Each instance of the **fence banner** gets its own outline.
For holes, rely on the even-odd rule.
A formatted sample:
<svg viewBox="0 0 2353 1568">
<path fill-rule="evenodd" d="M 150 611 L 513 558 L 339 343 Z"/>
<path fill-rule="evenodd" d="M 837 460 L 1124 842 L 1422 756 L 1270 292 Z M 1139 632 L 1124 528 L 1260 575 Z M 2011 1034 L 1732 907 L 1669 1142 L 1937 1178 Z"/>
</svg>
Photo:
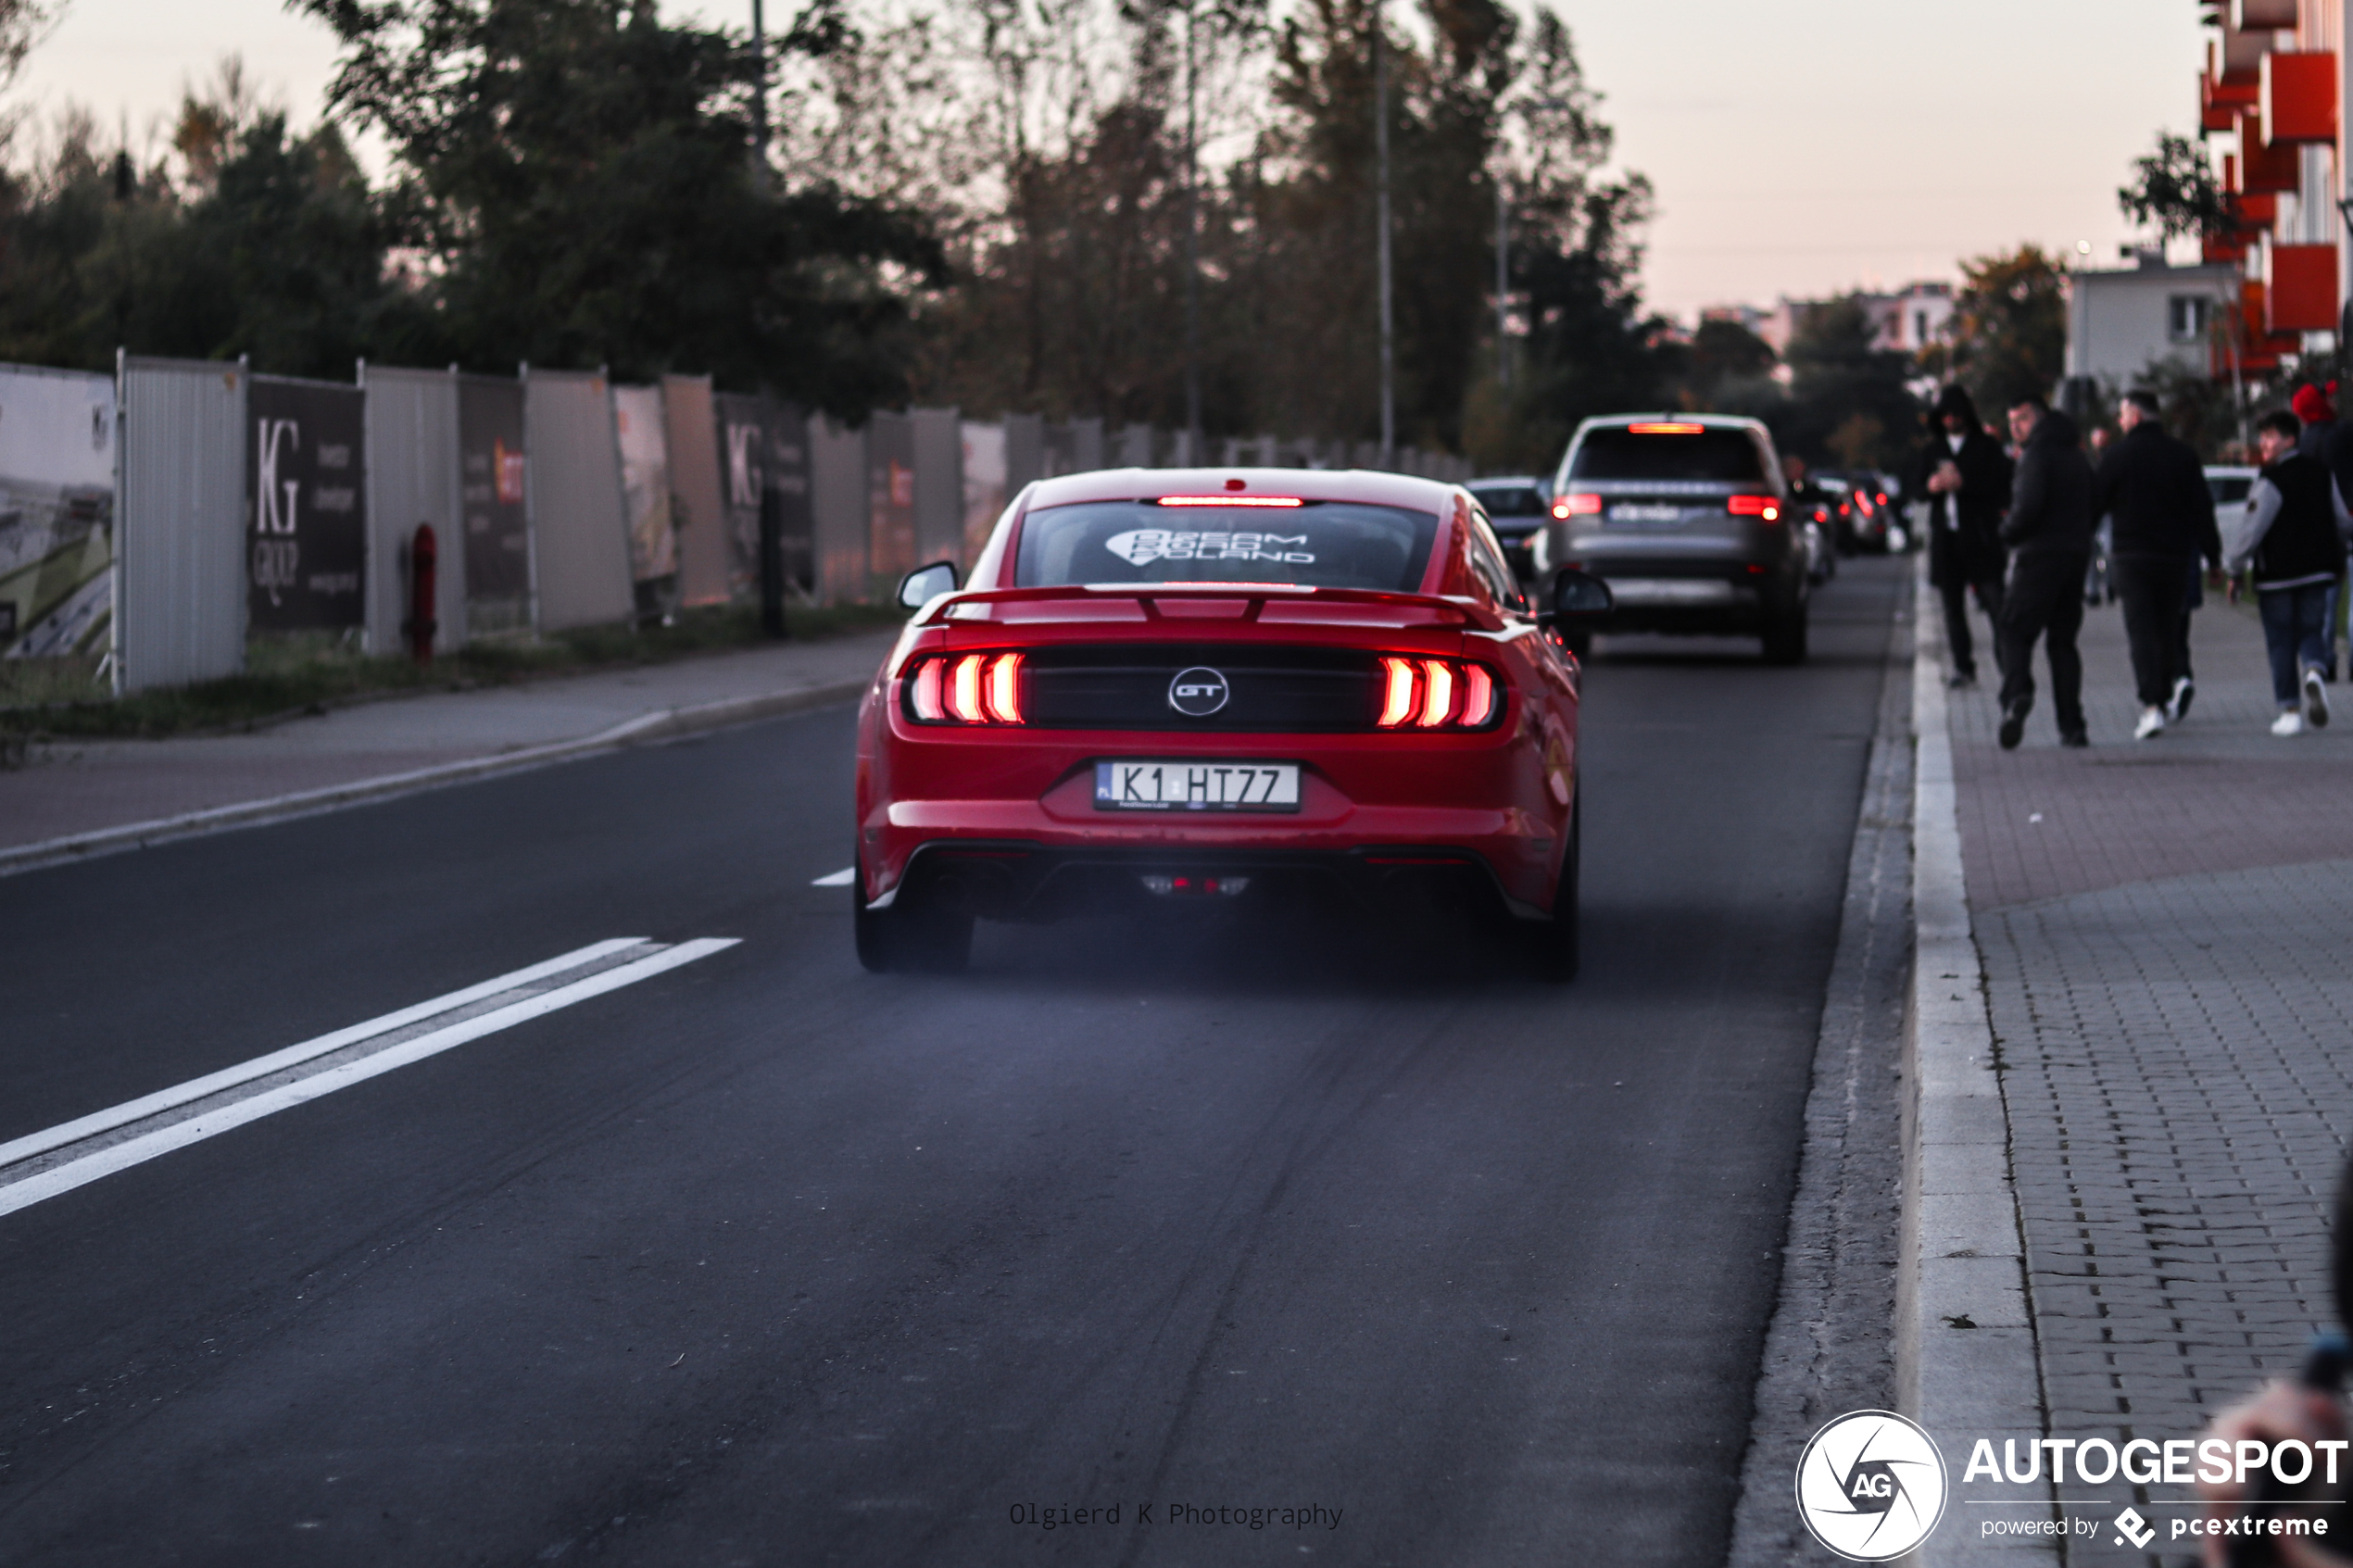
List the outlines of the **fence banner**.
<svg viewBox="0 0 2353 1568">
<path fill-rule="evenodd" d="M 1016 495 L 1029 484 L 1047 477 L 1044 420 L 1038 415 L 1011 415 L 1004 420 L 1007 458 L 1007 484 L 1009 496 Z"/>
<path fill-rule="evenodd" d="M 48 657 L 104 651 L 110 632 L 114 522 L 115 385 L 108 376 L 0 365 L 0 658 Z"/>
<path fill-rule="evenodd" d="M 672 521 L 676 539 L 680 600 L 686 605 L 724 605 L 730 598 L 730 549 L 718 461 L 713 392 L 710 376 L 666 375 L 661 384 L 670 483 Z"/>
<path fill-rule="evenodd" d="M 623 621 L 631 616 L 634 604 L 631 539 L 623 506 L 612 395 L 603 375 L 524 368 L 528 523 L 533 540 L 539 629 L 544 632 Z"/>
<path fill-rule="evenodd" d="M 640 585 L 674 577 L 678 569 L 661 395 L 659 386 L 614 386 L 612 397 L 634 580 Z M 641 592 L 638 608 L 642 610 L 653 608 Z"/>
<path fill-rule="evenodd" d="M 759 553 L 761 507 L 771 503 L 777 508 L 786 580 L 807 595 L 815 590 L 808 418 L 797 405 L 780 404 L 756 395 L 715 394 L 712 397 L 717 452 L 727 521 L 727 578 L 731 597 L 739 602 L 757 602 L 761 587 Z"/>
<path fill-rule="evenodd" d="M 872 585 L 870 541 L 872 504 L 866 453 L 869 431 L 841 429 L 823 415 L 809 420 L 813 532 L 819 597 L 827 604 L 867 602 Z"/>
<path fill-rule="evenodd" d="M 918 564 L 916 557 L 914 433 L 911 419 L 903 413 L 878 412 L 871 416 L 866 428 L 870 499 L 870 571 L 888 586 Z"/>
<path fill-rule="evenodd" d="M 358 627 L 366 621 L 364 585 L 367 547 L 364 470 L 364 393 L 356 386 L 258 375 L 252 377 L 248 398 L 248 583 L 246 619 L 248 633 Z"/>
<path fill-rule="evenodd" d="M 458 379 L 458 435 L 468 630 L 475 634 L 528 628 L 534 624 L 534 579 L 526 485 L 524 391 L 519 380 L 465 374 Z"/>
<path fill-rule="evenodd" d="M 1007 456 L 1007 431 L 1005 425 L 967 422 L 962 424 L 963 514 L 962 564 L 966 570 L 976 560 L 1010 497 Z"/>
<path fill-rule="evenodd" d="M 1154 466 L 1155 433 L 1150 425 L 1128 424 L 1109 439 L 1112 467 L 1149 469 Z"/>
<path fill-rule="evenodd" d="M 943 559 L 963 563 L 963 524 L 964 508 L 961 419 L 955 409 L 913 409 L 909 416 L 912 427 L 914 477 L 914 555 L 917 565 Z"/>
<path fill-rule="evenodd" d="M 120 362 L 120 448 L 114 678 L 119 693 L 232 675 L 242 668 L 245 648 L 246 460 L 250 447 L 246 411 L 247 375 L 241 362 L 157 360 L 121 357 Z"/>
<path fill-rule="evenodd" d="M 767 483 L 776 495 L 785 567 L 788 581 L 798 584 L 804 594 L 814 595 L 818 585 L 813 510 L 814 481 L 810 417 L 799 404 L 770 402 Z"/>
<path fill-rule="evenodd" d="M 432 528 L 436 548 L 434 647 L 447 653 L 461 646 L 468 634 L 468 582 L 471 561 L 461 521 L 459 439 L 460 393 L 458 379 L 449 370 L 408 370 L 362 364 L 359 372 L 366 398 L 367 643 L 371 653 L 395 655 L 408 646 L 405 626 L 412 618 L 411 549 L 420 526 Z"/>
</svg>

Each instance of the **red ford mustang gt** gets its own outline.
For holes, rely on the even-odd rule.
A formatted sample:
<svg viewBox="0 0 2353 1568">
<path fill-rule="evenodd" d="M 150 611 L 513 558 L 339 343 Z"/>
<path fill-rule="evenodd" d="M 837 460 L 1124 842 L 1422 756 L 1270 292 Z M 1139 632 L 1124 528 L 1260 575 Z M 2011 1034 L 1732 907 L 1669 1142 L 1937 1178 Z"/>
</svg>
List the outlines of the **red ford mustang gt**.
<svg viewBox="0 0 2353 1568">
<path fill-rule="evenodd" d="M 1416 883 L 1453 884 L 1515 918 L 1541 972 L 1566 980 L 1577 967 L 1579 665 L 1550 628 L 1606 614 L 1607 588 L 1579 572 L 1561 573 L 1541 616 L 1527 605 L 1487 520 L 1464 488 L 1394 474 L 1282 470 L 1118 470 L 1084 473 L 1028 486 L 1001 517 L 963 592 L 946 562 L 910 574 L 900 595 L 916 614 L 864 697 L 860 714 L 853 902 L 858 955 L 870 970 L 962 968 L 976 917 L 1038 921 L 1124 901 L 1253 898 L 1315 879 L 1362 897 Z"/>
</svg>

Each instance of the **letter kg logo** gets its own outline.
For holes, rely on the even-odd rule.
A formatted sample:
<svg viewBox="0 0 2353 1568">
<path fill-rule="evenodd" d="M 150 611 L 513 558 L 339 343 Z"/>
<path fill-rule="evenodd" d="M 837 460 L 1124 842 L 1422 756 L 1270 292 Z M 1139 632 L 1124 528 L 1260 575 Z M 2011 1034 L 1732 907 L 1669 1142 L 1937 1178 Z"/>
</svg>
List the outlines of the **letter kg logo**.
<svg viewBox="0 0 2353 1568">
<path fill-rule="evenodd" d="M 1882 1562 L 1906 1554 L 1929 1536 L 1942 1516 L 1947 1497 L 1947 1477 L 1940 1451 L 1925 1431 L 1906 1418 L 1887 1411 L 1865 1411 L 1838 1417 L 1815 1434 L 1801 1457 L 1796 1474 L 1796 1501 L 1808 1530 L 1832 1553 L 1854 1562 Z"/>
</svg>

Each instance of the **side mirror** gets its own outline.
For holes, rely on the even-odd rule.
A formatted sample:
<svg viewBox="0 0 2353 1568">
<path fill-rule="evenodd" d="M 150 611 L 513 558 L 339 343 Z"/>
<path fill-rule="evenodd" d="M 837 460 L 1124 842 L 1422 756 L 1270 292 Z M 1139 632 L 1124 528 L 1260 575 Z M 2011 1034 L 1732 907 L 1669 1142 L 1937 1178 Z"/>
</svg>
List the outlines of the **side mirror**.
<svg viewBox="0 0 2353 1568">
<path fill-rule="evenodd" d="M 1614 608 L 1614 596 L 1605 582 L 1586 572 L 1565 567 L 1553 579 L 1551 610 L 1540 618 L 1549 623 L 1573 623 L 1592 621 L 1605 616 Z"/>
<path fill-rule="evenodd" d="M 918 610 L 937 596 L 954 591 L 959 586 L 957 569 L 950 561 L 937 561 L 920 567 L 902 579 L 898 591 L 898 603 L 908 610 Z"/>
</svg>

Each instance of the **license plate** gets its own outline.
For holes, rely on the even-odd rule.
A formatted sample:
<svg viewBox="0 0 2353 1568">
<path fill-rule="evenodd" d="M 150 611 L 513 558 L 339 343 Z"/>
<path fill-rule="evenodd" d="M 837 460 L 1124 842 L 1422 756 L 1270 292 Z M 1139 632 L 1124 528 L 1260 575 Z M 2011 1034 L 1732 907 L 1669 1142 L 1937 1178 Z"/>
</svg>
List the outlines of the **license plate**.
<svg viewBox="0 0 2353 1568">
<path fill-rule="evenodd" d="M 1680 522 L 1684 514 L 1684 508 L 1675 504 L 1621 503 L 1611 507 L 1609 518 L 1612 522 L 1652 524 Z"/>
<path fill-rule="evenodd" d="M 1116 759 L 1096 763 L 1095 806 L 1101 809 L 1223 811 L 1297 811 L 1301 804 L 1298 763 L 1261 763 L 1160 759 Z"/>
</svg>

